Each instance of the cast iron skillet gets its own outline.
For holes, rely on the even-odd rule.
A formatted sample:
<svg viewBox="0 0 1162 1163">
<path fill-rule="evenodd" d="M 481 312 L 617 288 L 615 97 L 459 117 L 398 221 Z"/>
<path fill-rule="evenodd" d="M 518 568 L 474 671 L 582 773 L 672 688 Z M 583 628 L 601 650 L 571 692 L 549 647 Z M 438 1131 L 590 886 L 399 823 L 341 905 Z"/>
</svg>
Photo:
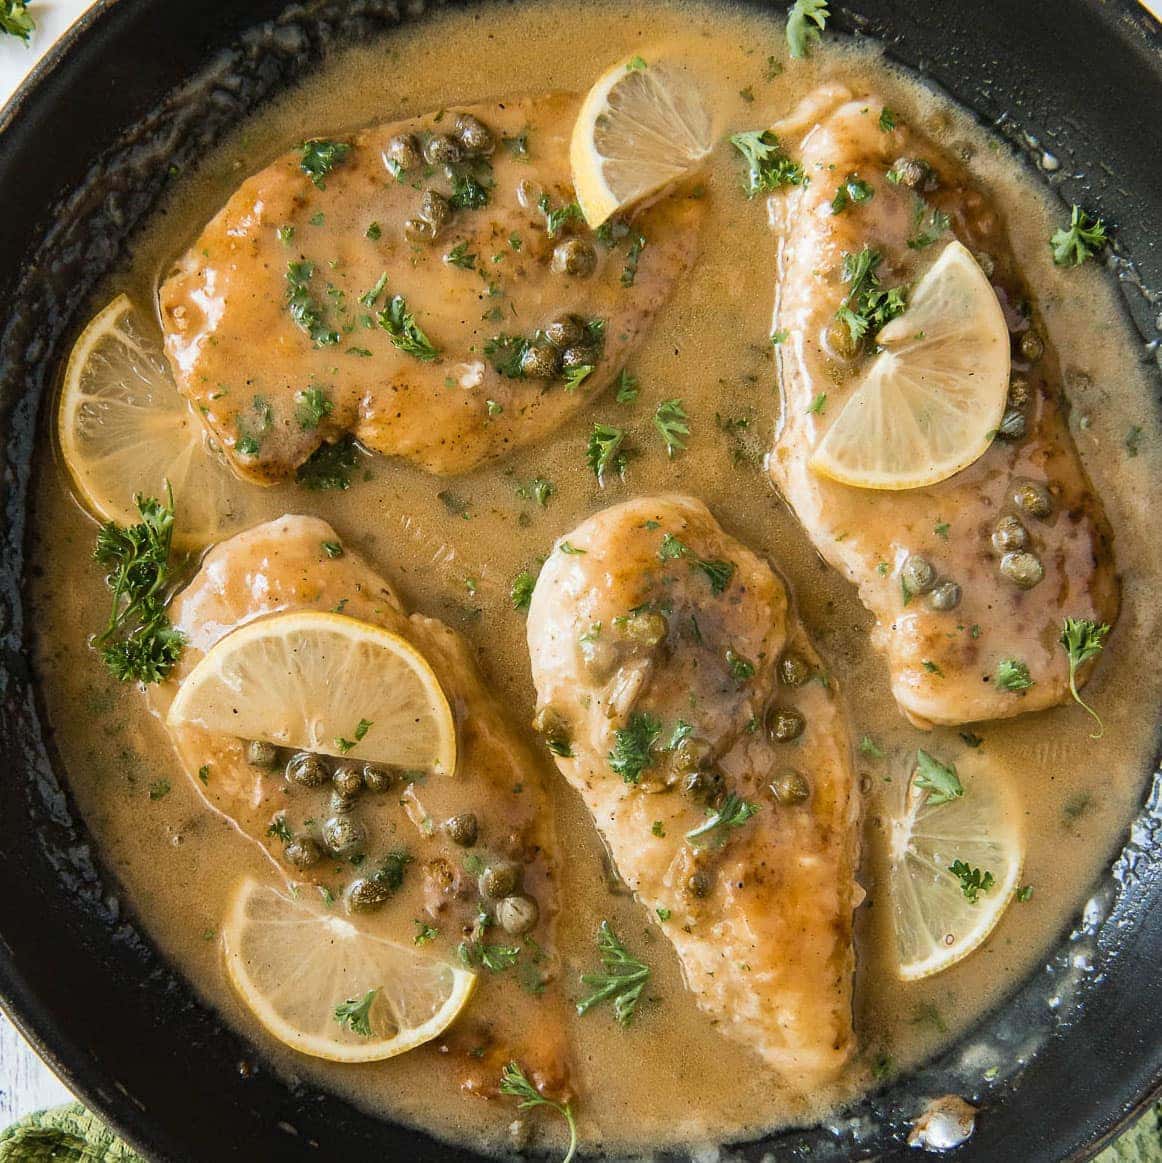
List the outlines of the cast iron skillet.
<svg viewBox="0 0 1162 1163">
<path fill-rule="evenodd" d="M 49 56 L 0 117 L 0 432 L 3 436 L 3 550 L 0 565 L 0 999 L 22 1029 L 75 1091 L 150 1157 L 166 1160 L 466 1160 L 474 1157 L 410 1129 L 383 1124 L 330 1095 L 283 1080 L 253 1060 L 253 1050 L 194 998 L 142 935 L 100 862 L 57 772 L 28 664 L 22 590 L 36 563 L 26 555 L 28 479 L 49 454 L 41 406 L 96 280 L 127 253 L 135 227 L 162 195 L 171 166 L 188 164 L 261 101 L 312 68 L 328 45 L 388 31 L 400 21 L 395 5 L 374 0 L 312 0 L 289 8 L 283 0 L 110 0 L 89 14 Z M 882 39 L 895 59 L 921 70 L 1026 148 L 1028 133 L 1058 158 L 1060 192 L 1117 224 L 1120 249 L 1133 260 L 1146 286 L 1161 287 L 1162 30 L 1131 0 L 838 0 L 832 26 Z M 976 1134 L 959 1158 L 1026 1163 L 1084 1158 L 1126 1122 L 1162 1084 L 1162 806 L 1156 781 L 1116 867 L 1051 961 L 982 1024 L 976 1036 L 1020 1056 L 1020 1032 L 1031 1026 L 1052 1032 L 1043 1050 L 1009 1077 L 969 1089 L 983 1109 Z M 862 1103 L 850 1120 L 737 1148 L 741 1159 L 902 1157 L 906 1122 L 929 1097 L 959 1088 L 960 1047 Z M 1158 299 L 1151 301 L 1129 280 L 1126 303 L 1156 362 Z M 875 1128 L 857 1140 L 852 1127 Z"/>
</svg>

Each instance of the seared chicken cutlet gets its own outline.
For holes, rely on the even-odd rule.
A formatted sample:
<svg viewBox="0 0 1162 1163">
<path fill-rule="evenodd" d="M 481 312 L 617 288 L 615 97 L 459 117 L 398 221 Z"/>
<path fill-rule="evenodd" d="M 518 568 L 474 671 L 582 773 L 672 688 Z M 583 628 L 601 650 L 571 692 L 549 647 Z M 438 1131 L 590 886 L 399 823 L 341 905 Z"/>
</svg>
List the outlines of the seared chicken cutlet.
<svg viewBox="0 0 1162 1163">
<path fill-rule="evenodd" d="M 460 741 L 456 773 L 424 778 L 423 773 L 389 772 L 387 795 L 364 792 L 352 814 L 366 830 L 369 860 L 403 846 L 412 857 L 398 905 L 403 911 L 400 928 L 409 934 L 420 912 L 454 940 L 477 938 L 477 872 L 470 871 L 464 849 L 471 847 L 480 863 L 499 861 L 520 869 L 521 892 L 536 903 L 535 924 L 526 930 L 524 950 L 533 950 L 527 970 L 544 988 L 550 1005 L 563 1004 L 555 978 L 556 846 L 551 809 L 537 775 L 537 763 L 484 688 L 466 643 L 442 622 L 406 612 L 391 585 L 351 550 L 343 547 L 332 526 L 316 518 L 290 515 L 253 528 L 211 549 L 191 583 L 176 596 L 169 610 L 174 624 L 188 639 L 179 668 L 156 693 L 158 710 L 167 706 L 181 681 L 216 642 L 236 628 L 269 614 L 300 610 L 334 610 L 401 635 L 426 657 L 451 705 Z M 320 787 L 296 785 L 281 767 L 263 766 L 248 758 L 246 741 L 187 726 L 169 728 L 186 772 L 205 801 L 266 850 L 284 877 L 318 887 L 339 911 L 344 887 L 358 871 L 354 862 L 328 858 L 307 867 L 294 863 L 288 847 L 288 828 L 301 847 L 304 836 L 317 838 L 323 819 L 334 811 L 331 781 Z M 561 1085 L 566 1060 L 561 1021 L 546 1022 L 539 1030 L 507 1028 L 503 1013 L 489 1013 L 486 1030 L 470 1012 L 449 1038 L 465 1054 L 464 1077 L 467 1087 L 493 1086 L 504 1061 L 518 1051 L 551 1088 Z"/>
<path fill-rule="evenodd" d="M 1058 642 L 1066 616 L 1112 624 L 1119 604 L 1110 530 L 1071 440 L 1058 360 L 1039 327 L 998 212 L 955 159 L 888 115 L 874 95 L 851 101 L 848 90 L 832 85 L 816 94 L 776 132 L 800 163 L 807 180 L 776 199 L 780 228 L 777 300 L 773 322 L 783 407 L 769 471 L 823 557 L 855 584 L 876 620 L 872 641 L 888 658 L 893 692 L 902 711 L 917 725 L 952 724 L 1010 716 L 1055 705 L 1070 697 L 1068 657 Z M 976 462 L 934 485 L 897 491 L 871 490 L 834 482 L 813 471 L 809 459 L 866 373 L 875 343 L 854 344 L 838 313 L 851 290 L 851 263 L 866 246 L 880 256 L 874 272 L 882 289 L 901 287 L 906 296 L 955 238 L 969 248 L 996 291 L 1012 341 L 1009 401 L 992 444 Z"/>
<path fill-rule="evenodd" d="M 569 533 L 548 558 L 533 593 L 527 630 L 541 729 L 558 756 L 558 766 L 590 810 L 621 876 L 673 944 L 698 1003 L 731 1037 L 746 1043 L 797 1087 L 806 1088 L 836 1073 L 852 1052 L 852 911 L 856 901 L 857 803 L 845 717 L 806 636 L 789 609 L 785 587 L 766 564 L 723 531 L 703 504 L 688 497 L 664 496 L 634 500 L 600 512 Z"/>
<path fill-rule="evenodd" d="M 373 451 L 405 458 L 436 474 L 460 473 L 540 438 L 605 390 L 694 256 L 702 205 L 678 192 L 595 234 L 584 227 L 570 183 L 569 139 L 579 100 L 555 94 L 453 110 L 367 129 L 340 141 L 309 142 L 245 181 L 183 257 L 160 290 L 160 307 L 166 350 L 176 381 L 240 476 L 264 484 L 288 477 L 321 445 L 351 434 Z"/>
</svg>

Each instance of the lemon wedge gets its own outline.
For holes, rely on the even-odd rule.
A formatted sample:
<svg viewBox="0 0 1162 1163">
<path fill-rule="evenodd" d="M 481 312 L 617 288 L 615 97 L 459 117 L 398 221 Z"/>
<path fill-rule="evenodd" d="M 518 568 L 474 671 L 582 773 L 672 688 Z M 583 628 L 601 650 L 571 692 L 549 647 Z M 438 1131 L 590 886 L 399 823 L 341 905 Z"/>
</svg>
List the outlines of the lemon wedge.
<svg viewBox="0 0 1162 1163">
<path fill-rule="evenodd" d="M 902 490 L 932 485 L 953 475 L 976 461 L 991 445 L 1005 408 L 1010 372 L 1009 337 L 1001 307 L 987 278 L 967 248 L 955 241 L 949 244 L 912 292 L 907 310 L 887 324 L 875 338 L 881 348 L 856 391 L 849 397 L 813 453 L 809 463 L 816 473 L 851 486 L 880 490 Z"/>
<path fill-rule="evenodd" d="M 1024 857 L 1023 838 L 1019 823 L 1019 807 L 1008 784 L 983 770 L 961 783 L 955 768 L 947 768 L 921 751 L 921 762 L 936 763 L 963 792 L 951 799 L 920 786 L 922 765 L 910 780 L 905 811 L 892 824 L 890 858 L 890 885 L 899 975 L 903 980 L 917 980 L 948 969 L 982 944 L 1000 920 L 1016 892 Z"/>
<path fill-rule="evenodd" d="M 576 197 L 589 226 L 596 228 L 616 213 L 694 171 L 712 150 L 713 136 L 711 122 L 698 90 L 678 66 L 664 61 L 655 62 L 634 57 L 610 67 L 587 93 L 571 134 L 570 159 Z"/>
<path fill-rule="evenodd" d="M 221 930 L 227 968 L 234 989 L 264 1028 L 285 1045 L 306 1054 L 338 1062 L 355 1063 L 381 1060 L 406 1052 L 439 1035 L 454 1021 L 472 994 L 477 979 L 472 972 L 360 930 L 355 923 L 305 894 L 298 900 L 248 877 L 238 885 Z"/>
<path fill-rule="evenodd" d="M 265 617 L 240 627 L 216 642 L 182 682 L 166 718 L 171 727 L 191 726 L 240 738 L 266 741 L 282 747 L 446 774 L 454 773 L 456 760 L 455 722 L 447 699 L 427 660 L 406 639 L 377 626 L 332 612 L 298 611 Z"/>
<path fill-rule="evenodd" d="M 207 446 L 203 425 L 175 387 L 158 338 L 124 293 L 108 304 L 86 327 L 71 351 L 63 382 L 57 414 L 60 447 L 75 486 L 87 507 L 99 517 L 131 525 L 140 519 L 134 504 L 135 493 L 163 498 L 167 480 L 175 493 L 175 542 L 184 549 L 216 541 L 226 523 L 240 524 L 247 520 L 246 490 Z"/>
</svg>

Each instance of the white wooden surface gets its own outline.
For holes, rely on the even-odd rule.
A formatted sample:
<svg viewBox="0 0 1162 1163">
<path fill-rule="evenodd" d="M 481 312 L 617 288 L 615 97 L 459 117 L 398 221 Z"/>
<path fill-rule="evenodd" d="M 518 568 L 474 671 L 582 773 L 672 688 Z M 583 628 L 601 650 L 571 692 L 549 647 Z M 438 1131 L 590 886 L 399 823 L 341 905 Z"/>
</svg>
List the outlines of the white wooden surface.
<svg viewBox="0 0 1162 1163">
<path fill-rule="evenodd" d="M 68 1100 L 69 1093 L 24 1041 L 4 1015 L 0 1011 L 0 1127 L 31 1111 Z M 31 46 L 26 47 L 15 40 L 0 44 L 0 103 L 4 102 L 39 58 L 89 4 L 90 0 L 34 0 L 29 6 L 38 24 Z M 1146 7 L 1162 19 L 1162 0 L 1142 0 Z"/>
</svg>

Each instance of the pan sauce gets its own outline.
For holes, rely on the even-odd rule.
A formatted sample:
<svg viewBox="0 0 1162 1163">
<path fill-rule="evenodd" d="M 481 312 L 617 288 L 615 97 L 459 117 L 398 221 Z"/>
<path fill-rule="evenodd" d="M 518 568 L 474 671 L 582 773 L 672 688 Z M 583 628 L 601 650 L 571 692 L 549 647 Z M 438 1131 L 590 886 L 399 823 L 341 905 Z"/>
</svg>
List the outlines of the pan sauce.
<svg viewBox="0 0 1162 1163">
<path fill-rule="evenodd" d="M 869 732 L 887 753 L 885 762 L 857 756 L 866 792 L 864 883 L 869 898 L 858 912 L 857 1032 L 863 1049 L 835 1090 L 804 1101 L 787 1094 L 748 1051 L 716 1034 L 683 989 L 674 954 L 628 897 L 611 893 L 599 841 L 586 814 L 545 755 L 542 776 L 552 792 L 565 854 L 559 939 L 566 991 L 596 962 L 592 934 L 603 917 L 655 968 L 650 999 L 627 1031 L 601 1012 L 570 1020 L 581 1137 L 610 1150 L 737 1138 L 780 1124 L 809 1121 L 870 1084 L 873 1061 L 906 1068 L 964 1029 L 1041 961 L 1120 840 L 1153 755 L 1161 679 L 1152 661 L 1159 613 L 1151 597 L 1162 573 L 1146 499 L 1161 467 L 1151 391 L 1113 290 L 1096 264 L 1064 272 L 1053 268 L 1046 240 L 1064 214 L 999 145 L 943 99 L 887 69 L 873 52 L 826 44 L 807 62 L 787 62 L 781 31 L 767 19 L 695 5 L 606 4 L 599 9 L 552 3 L 445 14 L 385 41 L 335 55 L 304 86 L 270 106 L 182 181 L 110 288 L 150 305 L 160 277 L 242 178 L 303 138 L 503 94 L 560 88 L 582 91 L 613 59 L 661 47 L 693 60 L 722 134 L 769 125 L 823 78 L 879 92 L 901 117 L 962 153 L 999 204 L 1069 381 L 1075 438 L 1114 528 L 1123 588 L 1122 615 L 1087 693 L 1107 722 L 1103 741 L 1089 741 L 1090 722 L 1076 705 L 974 729 L 984 740 L 980 753 L 1019 787 L 1025 810 L 1029 902 L 1015 903 L 983 949 L 938 978 L 905 987 L 894 979 L 883 861 L 885 831 L 918 744 L 955 763 L 966 750 L 955 729 L 924 735 L 905 725 L 888 693 L 886 669 L 867 647 L 870 620 L 850 588 L 824 566 L 766 481 L 754 456 L 769 446 L 776 396 L 766 343 L 774 276 L 774 244 L 761 200 L 748 202 L 739 188 L 740 161 L 726 148 L 716 149 L 706 181 L 708 210 L 699 263 L 665 308 L 631 367 L 643 389 L 629 410 L 607 398 L 502 464 L 445 482 L 403 464 L 373 460 L 348 493 L 317 494 L 279 485 L 254 499 L 256 521 L 292 511 L 319 513 L 397 585 L 409 606 L 450 622 L 476 646 L 482 670 L 521 723 L 534 709 L 522 617 L 511 609 L 508 584 L 562 533 L 602 506 L 639 493 L 683 490 L 702 497 L 729 531 L 769 558 L 784 577 L 849 705 L 854 736 Z M 116 687 L 85 642 L 106 615 L 107 594 L 89 557 L 95 527 L 70 498 L 64 468 L 49 465 L 39 478 L 37 504 L 36 659 L 50 721 L 77 801 L 133 909 L 183 974 L 283 1072 L 335 1089 L 374 1111 L 462 1141 L 505 1147 L 513 1106 L 462 1095 L 438 1041 L 391 1062 L 342 1068 L 291 1054 L 270 1041 L 232 996 L 220 965 L 216 926 L 239 875 L 274 876 L 264 857 L 203 804 L 178 767 L 164 732 L 133 691 Z M 599 490 L 584 463 L 584 443 L 594 419 L 629 425 L 643 454 L 631 463 L 627 482 Z M 648 420 L 658 400 L 681 395 L 692 421 L 688 452 L 668 462 Z M 491 995 L 533 1024 L 543 1020 L 536 1001 L 512 984 Z M 558 491 L 544 510 L 516 496 L 515 482 L 550 477 Z M 448 491 L 471 502 L 466 521 L 436 495 Z M 1143 430 L 1133 457 L 1124 440 L 1134 425 Z M 769 80 L 768 56 L 787 67 Z"/>
</svg>

